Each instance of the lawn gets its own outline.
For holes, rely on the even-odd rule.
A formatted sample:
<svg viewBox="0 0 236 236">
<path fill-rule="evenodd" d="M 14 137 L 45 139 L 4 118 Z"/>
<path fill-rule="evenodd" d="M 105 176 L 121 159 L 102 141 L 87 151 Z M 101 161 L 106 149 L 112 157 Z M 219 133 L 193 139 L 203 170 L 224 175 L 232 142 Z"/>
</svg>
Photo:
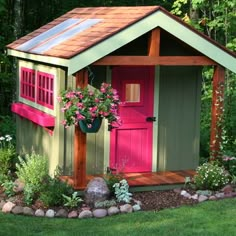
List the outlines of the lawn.
<svg viewBox="0 0 236 236">
<path fill-rule="evenodd" d="M 48 235 L 63 236 L 67 235 L 71 236 L 76 235 L 82 235 L 86 236 L 91 235 L 95 236 L 116 235 L 120 236 L 123 235 L 133 235 L 131 236 L 139 235 L 146 236 L 144 235 L 177 236 L 196 236 L 194 235 L 208 236 L 214 235 L 215 236 L 231 236 L 236 235 L 236 199 L 226 199 L 224 200 L 207 202 L 192 206 L 187 206 L 174 209 L 167 209 L 157 212 L 140 212 L 103 218 L 104 219 L 86 219 L 82 220 L 78 219 L 54 219 L 20 216 L 16 216 L 9 214 L 4 214 L 0 213 L 0 235 L 9 236 L 25 235 L 23 236 L 38 235 L 46 236 Z"/>
</svg>

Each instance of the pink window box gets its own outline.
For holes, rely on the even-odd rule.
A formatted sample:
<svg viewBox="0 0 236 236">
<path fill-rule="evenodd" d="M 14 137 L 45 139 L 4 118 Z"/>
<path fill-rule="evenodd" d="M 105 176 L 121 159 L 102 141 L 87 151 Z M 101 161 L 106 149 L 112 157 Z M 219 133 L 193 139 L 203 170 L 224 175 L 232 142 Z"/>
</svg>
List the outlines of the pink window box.
<svg viewBox="0 0 236 236">
<path fill-rule="evenodd" d="M 54 127 L 55 125 L 55 117 L 52 116 L 36 109 L 25 104 L 21 103 L 13 103 L 11 107 L 12 112 L 13 112 L 24 118 L 25 118 L 43 127 Z"/>
</svg>

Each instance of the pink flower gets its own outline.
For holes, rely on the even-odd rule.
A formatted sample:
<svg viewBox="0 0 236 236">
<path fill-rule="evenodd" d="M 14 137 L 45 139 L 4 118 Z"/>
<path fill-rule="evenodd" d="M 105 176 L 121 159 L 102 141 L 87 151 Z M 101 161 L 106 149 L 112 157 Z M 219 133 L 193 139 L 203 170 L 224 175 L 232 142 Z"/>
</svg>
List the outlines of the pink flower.
<svg viewBox="0 0 236 236">
<path fill-rule="evenodd" d="M 62 97 L 58 96 L 57 99 L 57 100 L 60 104 L 62 101 Z"/>
</svg>

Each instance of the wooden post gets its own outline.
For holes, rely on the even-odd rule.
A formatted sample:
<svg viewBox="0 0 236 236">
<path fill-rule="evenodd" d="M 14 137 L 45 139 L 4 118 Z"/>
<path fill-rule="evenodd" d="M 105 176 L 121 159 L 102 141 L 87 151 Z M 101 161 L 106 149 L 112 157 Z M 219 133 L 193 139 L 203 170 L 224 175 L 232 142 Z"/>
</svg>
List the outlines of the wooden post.
<svg viewBox="0 0 236 236">
<path fill-rule="evenodd" d="M 75 126 L 74 145 L 74 188 L 77 189 L 83 189 L 85 188 L 87 183 L 86 182 L 86 134 L 81 131 L 79 127 L 80 126 Z M 84 69 L 76 73 L 76 87 L 80 87 L 83 88 L 87 86 L 88 84 L 88 75 L 87 70 Z"/>
<path fill-rule="evenodd" d="M 214 70 L 213 81 L 213 86 L 212 103 L 211 124 L 210 148 L 210 150 L 212 159 L 213 158 L 217 158 L 219 155 L 220 150 L 221 134 L 221 125 L 220 123 L 222 118 L 223 112 L 224 89 L 225 79 L 225 68 L 221 67 L 222 66 L 216 65 Z"/>
<path fill-rule="evenodd" d="M 151 33 L 151 35 L 149 39 L 148 52 L 148 56 L 159 56 L 160 54 L 160 29 L 159 27 L 154 29 L 153 29 Z"/>
</svg>

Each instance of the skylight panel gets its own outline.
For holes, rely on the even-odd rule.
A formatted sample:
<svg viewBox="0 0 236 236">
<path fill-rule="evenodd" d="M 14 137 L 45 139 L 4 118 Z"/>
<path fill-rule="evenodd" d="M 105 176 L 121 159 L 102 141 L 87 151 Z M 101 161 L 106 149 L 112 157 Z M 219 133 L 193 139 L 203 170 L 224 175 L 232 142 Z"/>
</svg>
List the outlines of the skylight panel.
<svg viewBox="0 0 236 236">
<path fill-rule="evenodd" d="M 77 19 L 71 18 L 73 19 L 68 19 L 61 23 L 46 31 L 28 41 L 17 47 L 16 49 L 24 51 L 28 51 L 33 48 L 56 35 L 65 30 L 77 24 L 81 21 L 81 19 Z"/>
</svg>

